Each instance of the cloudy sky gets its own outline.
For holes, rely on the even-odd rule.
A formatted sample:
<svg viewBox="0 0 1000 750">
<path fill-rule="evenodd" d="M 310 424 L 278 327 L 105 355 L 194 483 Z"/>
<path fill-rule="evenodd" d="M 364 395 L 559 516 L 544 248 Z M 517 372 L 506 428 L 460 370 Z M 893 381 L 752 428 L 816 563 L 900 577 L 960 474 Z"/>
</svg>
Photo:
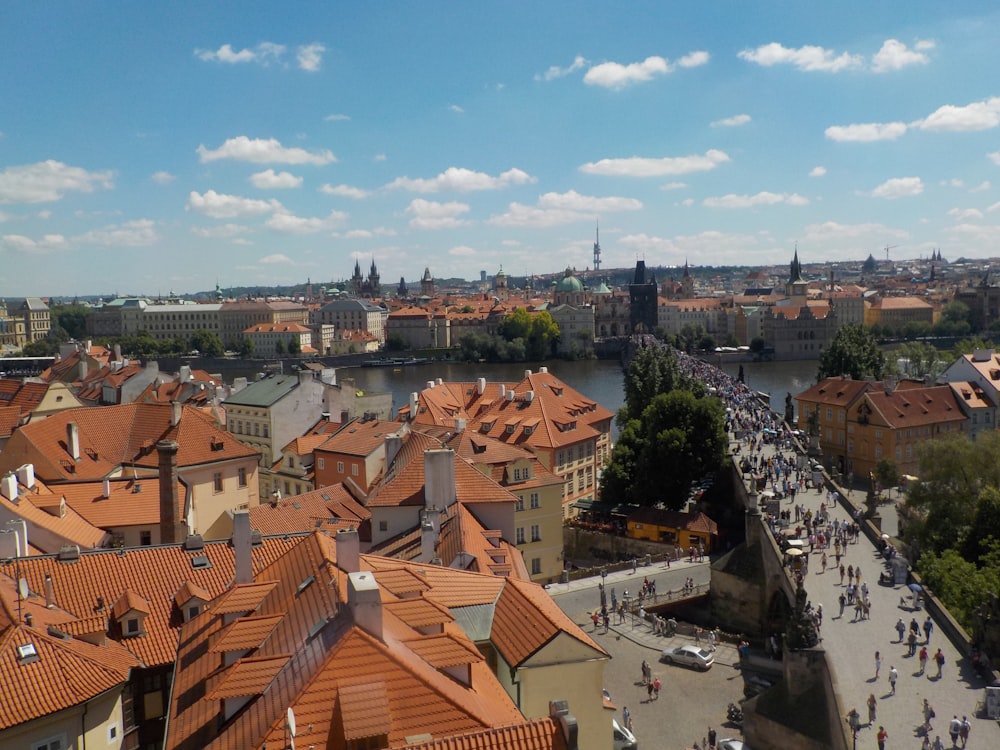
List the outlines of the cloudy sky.
<svg viewBox="0 0 1000 750">
<path fill-rule="evenodd" d="M 605 268 L 632 266 L 638 257 L 654 264 L 785 264 L 797 244 L 803 262 L 876 256 L 917 259 L 940 247 L 946 258 L 1000 256 L 1000 10 L 986 2 L 498 2 L 85 2 L 39 3 L 8 0 L 0 11 L 0 296 L 190 292 L 222 286 L 340 280 L 375 260 L 385 282 L 415 281 L 427 266 L 435 277 L 478 278 L 480 270 L 521 274 L 590 267 L 598 219 Z"/>
</svg>

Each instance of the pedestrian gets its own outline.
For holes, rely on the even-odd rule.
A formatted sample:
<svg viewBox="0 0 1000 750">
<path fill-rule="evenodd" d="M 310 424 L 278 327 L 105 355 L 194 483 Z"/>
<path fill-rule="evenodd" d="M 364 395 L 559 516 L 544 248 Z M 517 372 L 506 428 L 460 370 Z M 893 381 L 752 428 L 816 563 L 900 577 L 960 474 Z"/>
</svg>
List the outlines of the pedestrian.
<svg viewBox="0 0 1000 750">
<path fill-rule="evenodd" d="M 844 613 L 846 602 L 846 598 L 843 592 L 841 592 L 838 599 L 840 609 L 839 616 L 841 619 Z"/>
<path fill-rule="evenodd" d="M 937 666 L 937 673 L 936 677 L 941 679 L 942 673 L 942 669 L 945 662 L 945 658 L 940 648 L 938 648 L 934 656 L 934 660 Z"/>
<path fill-rule="evenodd" d="M 926 646 L 922 646 L 919 653 L 919 659 L 920 667 L 919 674 L 922 675 L 925 673 L 926 666 L 928 659 L 928 651 Z"/>
<path fill-rule="evenodd" d="M 888 679 L 891 690 L 889 694 L 894 695 L 896 691 L 896 685 L 898 678 L 898 673 L 894 666 L 891 665 L 890 667 Z"/>
<path fill-rule="evenodd" d="M 827 568 L 828 561 L 826 552 L 822 552 L 821 561 L 822 572 L 825 573 Z"/>
<path fill-rule="evenodd" d="M 886 731 L 883 726 L 879 726 L 878 732 L 876 736 L 878 748 L 880 750 L 885 750 L 885 745 L 888 735 Z"/>
<path fill-rule="evenodd" d="M 876 719 L 877 711 L 877 700 L 872 692 L 867 699 L 868 713 L 868 721 L 869 725 L 872 725 Z"/>
<path fill-rule="evenodd" d="M 714 630 L 709 630 L 708 635 L 709 649 L 712 653 L 716 651 L 716 634 Z"/>
<path fill-rule="evenodd" d="M 921 746 L 921 750 L 932 750 L 931 746 L 931 742 L 929 736 L 929 734 L 925 734 Z"/>
<path fill-rule="evenodd" d="M 879 651 L 876 651 L 874 659 L 875 661 L 875 679 L 878 679 L 882 663 Z"/>
<path fill-rule="evenodd" d="M 936 735 L 934 742 L 932 743 L 931 750 L 944 750 L 944 746 L 942 741 L 940 735 Z"/>
<path fill-rule="evenodd" d="M 645 685 L 647 681 L 647 676 L 648 664 L 644 659 L 641 664 L 641 671 L 642 675 L 641 684 Z"/>
<path fill-rule="evenodd" d="M 593 622 L 594 630 L 596 632 L 600 618 L 599 613 L 595 610 L 592 614 L 591 618 Z"/>
<path fill-rule="evenodd" d="M 839 572 L 840 574 L 840 585 L 843 586 L 844 582 L 845 572 L 845 568 L 843 564 L 840 564 Z M 838 551 L 837 553 L 839 557 L 839 541 L 838 544 Z"/>
<path fill-rule="evenodd" d="M 929 733 L 932 729 L 931 721 L 936 715 L 932 706 L 931 706 L 925 697 L 923 700 L 922 712 L 924 720 L 924 727 L 925 735 L 929 737 Z"/>
<path fill-rule="evenodd" d="M 961 722 L 957 717 L 957 715 L 954 715 L 949 725 L 949 733 L 951 737 L 953 747 L 957 747 L 959 736 L 961 732 Z"/>
<path fill-rule="evenodd" d="M 653 699 L 654 686 L 652 681 L 646 682 L 647 692 L 647 702 L 651 702 Z"/>
<path fill-rule="evenodd" d="M 915 654 L 916 650 L 917 637 L 916 634 L 911 631 L 908 636 L 908 656 L 911 656 Z"/>
<path fill-rule="evenodd" d="M 853 580 L 854 574 L 854 570 L 853 565 L 848 565 L 847 571 L 848 583 L 850 584 Z"/>
<path fill-rule="evenodd" d="M 925 643 L 929 645 L 930 638 L 933 628 L 933 623 L 931 617 L 928 615 L 925 620 L 923 625 L 923 629 L 925 636 Z"/>
<path fill-rule="evenodd" d="M 627 706 L 625 706 L 622 711 L 623 723 L 626 729 L 632 730 L 632 719 L 631 714 Z"/>
<path fill-rule="evenodd" d="M 964 750 L 966 746 L 971 729 L 971 725 L 967 718 L 964 714 L 960 730 L 960 737 L 962 741 L 961 746 Z"/>
<path fill-rule="evenodd" d="M 662 684 L 659 678 L 655 678 L 653 683 L 654 695 L 654 699 L 658 700 L 659 693 L 662 686 Z"/>
<path fill-rule="evenodd" d="M 905 625 L 901 617 L 896 622 L 895 628 L 897 632 L 899 637 L 897 642 L 901 643 L 904 639 L 905 633 Z"/>
</svg>

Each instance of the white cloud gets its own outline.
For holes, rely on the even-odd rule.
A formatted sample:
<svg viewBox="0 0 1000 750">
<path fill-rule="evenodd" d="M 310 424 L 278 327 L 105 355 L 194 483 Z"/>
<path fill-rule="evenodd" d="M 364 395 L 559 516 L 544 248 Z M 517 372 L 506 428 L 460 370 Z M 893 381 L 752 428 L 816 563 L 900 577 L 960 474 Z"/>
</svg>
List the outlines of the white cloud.
<svg viewBox="0 0 1000 750">
<path fill-rule="evenodd" d="M 349 115 L 340 113 L 334 113 L 324 117 L 324 121 L 328 122 L 349 121 L 352 119 Z"/>
<path fill-rule="evenodd" d="M 724 151 L 710 149 L 703 155 L 692 155 L 681 157 L 648 158 L 644 157 L 610 158 L 584 164 L 578 169 L 584 173 L 611 176 L 650 177 L 652 176 L 680 175 L 711 170 L 731 159 Z"/>
<path fill-rule="evenodd" d="M 808 199 L 798 194 L 774 193 L 763 191 L 753 195 L 728 194 L 723 196 L 705 198 L 701 204 L 707 207 L 722 208 L 744 208 L 765 205 L 785 204 L 795 206 L 809 205 Z"/>
<path fill-rule="evenodd" d="M 65 236 L 58 234 L 52 234 L 44 235 L 39 241 L 22 235 L 11 234 L 0 236 L 0 246 L 15 252 L 37 255 L 46 254 L 58 250 L 65 249 L 68 245 Z"/>
<path fill-rule="evenodd" d="M 367 239 L 375 237 L 392 237 L 397 235 L 396 230 L 388 227 L 377 227 L 373 230 L 361 229 L 355 229 L 344 233 L 344 237 L 350 239 Z"/>
<path fill-rule="evenodd" d="M 988 99 L 962 106 L 944 105 L 940 107 L 924 119 L 913 122 L 910 126 L 925 130 L 935 132 L 965 132 L 991 129 L 1000 125 L 1000 97 L 992 97 Z"/>
<path fill-rule="evenodd" d="M 887 39 L 879 50 L 872 58 L 872 70 L 877 73 L 899 70 L 910 65 L 919 64 L 925 64 L 929 62 L 929 57 L 921 51 L 910 50 L 907 45 L 895 39 Z M 933 42 L 930 42 L 930 47 L 924 46 L 919 49 L 929 49 L 934 47 Z"/>
<path fill-rule="evenodd" d="M 809 177 L 821 177 L 826 175 L 827 171 L 825 167 L 821 166 L 815 166 L 809 173 Z"/>
<path fill-rule="evenodd" d="M 466 112 L 461 106 L 454 104 L 450 104 L 448 108 L 452 112 L 460 114 Z"/>
<path fill-rule="evenodd" d="M 111 189 L 114 185 L 112 171 L 89 171 L 80 167 L 74 167 L 55 160 L 48 160 L 32 164 L 6 167 L 0 174 L 0 203 L 39 203 L 59 200 L 69 191 L 90 193 L 97 189 Z"/>
<path fill-rule="evenodd" d="M 717 120 L 710 123 L 710 127 L 737 127 L 749 123 L 751 120 L 751 116 L 747 114 L 739 114 L 734 116 Z"/>
<path fill-rule="evenodd" d="M 813 242 L 820 242 L 832 240 L 842 240 L 864 238 L 875 238 L 879 241 L 886 237 L 897 238 L 905 238 L 909 235 L 904 231 L 892 228 L 880 223 L 845 224 L 832 221 L 817 224 L 806 225 L 804 239 Z"/>
<path fill-rule="evenodd" d="M 151 175 L 150 179 L 158 184 L 165 185 L 175 181 L 176 176 L 166 171 L 158 171 Z"/>
<path fill-rule="evenodd" d="M 330 150 L 311 152 L 295 147 L 286 148 L 276 139 L 252 139 L 246 136 L 238 136 L 227 140 L 219 148 L 212 150 L 200 145 L 196 150 L 202 163 L 225 159 L 229 159 L 254 163 L 276 163 L 324 165 L 337 160 Z"/>
<path fill-rule="evenodd" d="M 998 202 L 993 204 L 987 208 L 987 212 L 992 213 L 997 211 L 1000 210 L 1000 202 Z"/>
<path fill-rule="evenodd" d="M 686 207 L 690 207 L 694 205 L 695 203 L 694 199 L 690 198 L 688 198 L 681 201 L 680 205 Z"/>
<path fill-rule="evenodd" d="M 320 187 L 319 191 L 326 194 L 357 199 L 361 199 L 371 196 L 370 191 L 344 184 L 334 186 L 327 183 Z"/>
<path fill-rule="evenodd" d="M 384 162 L 388 159 L 387 158 L 386 154 L 382 153 L 378 153 L 372 158 L 376 162 Z"/>
<path fill-rule="evenodd" d="M 229 239 L 249 232 L 250 228 L 238 224 L 229 223 L 210 227 L 192 227 L 191 232 L 197 236 L 212 239 Z"/>
<path fill-rule="evenodd" d="M 596 214 L 583 212 L 566 207 L 556 207 L 548 208 L 526 205 L 514 202 L 509 204 L 507 212 L 502 214 L 491 216 L 486 223 L 493 226 L 543 228 L 557 226 L 584 221 L 592 222 Z"/>
<path fill-rule="evenodd" d="M 1000 151 L 995 152 L 991 152 L 986 155 L 992 162 L 995 166 L 1000 166 Z"/>
<path fill-rule="evenodd" d="M 420 229 L 448 229 L 467 225 L 470 221 L 459 218 L 470 210 L 469 205 L 459 202 L 440 203 L 417 198 L 413 200 L 405 210 L 406 214 L 412 217 L 409 222 L 410 226 Z"/>
<path fill-rule="evenodd" d="M 952 217 L 959 221 L 965 221 L 983 218 L 983 214 L 980 210 L 972 208 L 962 209 L 956 207 L 948 210 L 947 215 Z"/>
<path fill-rule="evenodd" d="M 247 48 L 237 51 L 229 44 L 224 44 L 217 50 L 195 49 L 195 55 L 203 61 L 213 61 L 230 64 L 257 63 L 266 66 L 280 61 L 286 50 L 286 46 L 269 42 L 264 42 L 253 48 Z"/>
<path fill-rule="evenodd" d="M 888 123 L 862 123 L 843 126 L 830 126 L 824 131 L 826 138 L 839 142 L 871 142 L 887 140 L 894 140 L 905 134 L 908 126 L 902 122 L 890 122 Z"/>
<path fill-rule="evenodd" d="M 332 211 L 325 217 L 300 217 L 285 211 L 277 211 L 266 220 L 265 225 L 275 231 L 291 234 L 310 234 L 325 231 L 330 231 L 343 225 L 349 217 L 347 213 L 339 211 Z"/>
<path fill-rule="evenodd" d="M 74 238 L 74 243 L 92 245 L 99 245 L 113 247 L 137 247 L 155 244 L 160 238 L 153 221 L 148 219 L 139 219 L 116 225 L 110 225 L 87 232 Z"/>
<path fill-rule="evenodd" d="M 277 201 L 273 199 L 267 201 L 220 193 L 213 190 L 208 190 L 203 195 L 194 191 L 190 192 L 186 208 L 203 214 L 213 218 L 221 219 L 268 214 L 283 209 L 282 205 Z"/>
<path fill-rule="evenodd" d="M 660 186 L 660 190 L 667 191 L 673 190 L 682 189 L 687 187 L 687 183 L 676 181 L 672 182 L 666 183 Z"/>
<path fill-rule="evenodd" d="M 286 189 L 297 188 L 301 186 L 303 182 L 303 178 L 294 175 L 286 171 L 277 173 L 272 169 L 270 169 L 251 175 L 249 179 L 254 186 L 260 189 Z"/>
<path fill-rule="evenodd" d="M 698 67 L 707 64 L 711 58 L 707 51 L 695 51 L 680 58 L 677 62 L 678 67 L 689 68 Z"/>
<path fill-rule="evenodd" d="M 767 67 L 779 64 L 790 64 L 803 71 L 837 72 L 863 66 L 863 56 L 850 54 L 846 52 L 837 55 L 831 50 L 816 46 L 809 45 L 798 48 L 787 48 L 775 42 L 752 49 L 745 49 L 737 54 L 742 59 Z"/>
<path fill-rule="evenodd" d="M 606 212 L 639 210 L 644 206 L 639 199 L 613 196 L 607 197 L 598 197 L 582 195 L 573 190 L 564 193 L 548 192 L 538 198 L 538 207 L 546 208 L 568 209 L 577 211 Z"/>
<path fill-rule="evenodd" d="M 322 55 L 326 51 L 326 47 L 320 43 L 312 43 L 307 45 L 302 45 L 297 48 L 296 58 L 300 69 L 309 72 L 315 72 L 319 70 L 322 62 Z"/>
<path fill-rule="evenodd" d="M 461 257 L 465 258 L 477 255 L 478 253 L 475 249 L 468 246 L 460 245 L 451 248 L 447 251 L 448 255 L 455 257 Z"/>
<path fill-rule="evenodd" d="M 279 264 L 294 265 L 294 261 L 288 256 L 282 253 L 275 253 L 262 257 L 257 262 L 266 265 Z"/>
<path fill-rule="evenodd" d="M 909 197 L 921 194 L 923 191 L 924 185 L 919 177 L 906 177 L 902 178 L 892 178 L 886 181 L 877 187 L 872 191 L 871 196 L 878 198 L 894 199 L 902 197 Z"/>
<path fill-rule="evenodd" d="M 537 81 L 549 81 L 565 77 L 587 65 L 587 61 L 584 57 L 577 55 L 569 66 L 562 68 L 558 66 L 552 66 L 543 74 L 536 74 L 533 78 Z"/>
<path fill-rule="evenodd" d="M 976 186 L 969 189 L 970 193 L 982 192 L 990 189 L 992 184 L 988 181 L 983 181 Z"/>
<path fill-rule="evenodd" d="M 940 184 L 945 187 L 960 188 L 964 188 L 964 181 L 958 178 L 951 178 L 951 179 L 942 181 Z"/>
<path fill-rule="evenodd" d="M 399 177 L 385 187 L 389 189 L 404 189 L 412 192 L 427 193 L 435 193 L 445 191 L 466 192 L 503 189 L 511 185 L 519 185 L 537 182 L 535 178 L 518 168 L 513 168 L 495 177 L 464 168 L 450 167 L 432 179 L 411 179 L 407 177 Z"/>
<path fill-rule="evenodd" d="M 615 62 L 606 62 L 591 67 L 584 76 L 584 83 L 617 90 L 635 83 L 650 81 L 654 76 L 664 75 L 670 72 L 671 68 L 666 59 L 659 56 L 651 56 L 640 62 L 625 65 Z"/>
</svg>

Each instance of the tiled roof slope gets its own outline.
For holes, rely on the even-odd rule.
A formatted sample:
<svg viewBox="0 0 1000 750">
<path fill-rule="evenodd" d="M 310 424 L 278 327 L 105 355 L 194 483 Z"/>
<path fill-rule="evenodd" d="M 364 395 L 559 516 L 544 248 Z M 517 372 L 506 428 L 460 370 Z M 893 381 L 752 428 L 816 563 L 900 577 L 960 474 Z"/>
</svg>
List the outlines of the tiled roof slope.
<svg viewBox="0 0 1000 750">
<path fill-rule="evenodd" d="M 321 528 L 333 533 L 339 528 L 358 528 L 371 517 L 371 512 L 353 498 L 342 485 L 322 488 L 298 495 L 283 498 L 276 502 L 265 503 L 250 509 L 251 526 L 265 534 L 282 534 Z"/>
<path fill-rule="evenodd" d="M 131 404 L 63 410 L 41 421 L 31 423 L 16 430 L 0 455 L 0 474 L 26 463 L 34 463 L 36 476 L 50 483 L 57 482 L 101 479 L 112 474 L 121 466 L 131 466 L 158 469 L 157 441 L 167 439 L 175 440 L 180 444 L 177 459 L 180 468 L 232 459 L 256 456 L 256 452 L 217 427 L 197 409 L 186 405 L 181 407 L 181 416 L 176 426 L 171 424 L 171 405 L 155 403 Z M 67 443 L 67 426 L 76 423 L 79 431 L 80 459 L 73 461 Z"/>
<path fill-rule="evenodd" d="M 16 504 L 0 494 L 0 507 L 7 518 L 22 518 L 28 525 L 29 530 L 28 539 L 32 539 L 38 530 L 49 532 L 55 536 L 59 544 L 77 544 L 83 549 L 90 549 L 104 545 L 108 539 L 107 533 L 84 517 L 71 507 L 63 507 L 62 502 L 63 494 L 55 492 L 40 480 L 36 480 L 31 490 L 18 483 L 18 500 Z M 58 549 L 46 549 L 45 552 L 58 552 Z"/>
<path fill-rule="evenodd" d="M 105 497 L 102 482 L 68 483 L 58 485 L 58 490 L 71 508 L 95 527 L 106 529 L 117 527 L 159 524 L 160 519 L 159 496 L 159 480 L 156 476 L 139 479 L 114 480 L 110 482 L 110 495 Z M 184 498 L 186 492 L 185 487 L 178 481 L 177 486 L 178 497 Z"/>
<path fill-rule="evenodd" d="M 558 723 L 551 718 L 543 717 L 524 723 L 448 737 L 437 738 L 423 742 L 406 745 L 406 750 L 567 750 L 566 740 Z"/>
<path fill-rule="evenodd" d="M 884 417 L 886 424 L 895 429 L 932 425 L 938 425 L 950 422 L 958 424 L 966 422 L 966 418 L 958 402 L 956 395 L 949 386 L 943 385 L 918 389 L 896 389 L 889 393 L 882 389 L 871 389 L 864 395 L 872 407 Z"/>
<path fill-rule="evenodd" d="M 117 623 L 111 621 L 108 631 L 110 637 L 121 642 L 144 666 L 158 666 L 173 663 L 177 644 L 177 634 L 181 621 L 173 598 L 186 580 L 216 597 L 228 588 L 234 577 L 233 549 L 228 542 L 209 542 L 200 550 L 189 552 L 176 545 L 134 548 L 110 551 L 82 552 L 76 562 L 62 562 L 54 555 L 36 556 L 0 562 L 0 573 L 14 579 L 25 577 L 32 592 L 45 592 L 45 573 L 52 575 L 56 606 L 81 619 L 103 612 L 110 617 L 113 605 L 128 590 L 147 603 L 150 611 L 144 622 L 145 635 L 138 637 L 123 637 Z M 264 538 L 262 546 L 253 549 L 254 570 L 260 570 L 298 542 L 298 538 L 275 538 Z M 208 566 L 195 568 L 191 561 L 197 557 L 205 557 Z M 97 605 L 100 598 L 103 602 L 103 611 Z"/>
</svg>

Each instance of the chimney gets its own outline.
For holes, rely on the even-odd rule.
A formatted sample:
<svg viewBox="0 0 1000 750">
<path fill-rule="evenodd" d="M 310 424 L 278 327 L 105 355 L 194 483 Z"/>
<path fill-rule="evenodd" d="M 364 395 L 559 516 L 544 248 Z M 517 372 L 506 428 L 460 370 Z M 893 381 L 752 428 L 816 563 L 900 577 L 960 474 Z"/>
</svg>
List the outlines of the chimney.
<svg viewBox="0 0 1000 750">
<path fill-rule="evenodd" d="M 171 401 L 170 406 L 171 410 L 170 415 L 171 426 L 177 427 L 181 419 L 182 409 L 182 403 L 177 401 Z"/>
<path fill-rule="evenodd" d="M 34 467 L 32 463 L 27 463 L 17 468 L 16 473 L 17 478 L 21 485 L 30 490 L 35 487 L 35 480 Z"/>
<path fill-rule="evenodd" d="M 111 489 L 111 484 L 109 478 L 105 477 L 102 484 L 102 497 L 106 499 L 110 497 Z"/>
<path fill-rule="evenodd" d="M 178 378 L 179 382 L 183 384 L 191 381 L 193 378 L 190 365 L 182 365 L 179 369 L 179 374 Z"/>
<path fill-rule="evenodd" d="M 547 366 L 542 366 L 540 367 L 539 368 L 539 373 L 543 374 L 547 374 L 548 370 Z"/>
<path fill-rule="evenodd" d="M 78 461 L 80 458 L 80 449 L 79 428 L 76 422 L 69 422 L 67 425 L 67 449 L 72 459 Z"/>
<path fill-rule="evenodd" d="M 182 518 L 179 495 L 177 487 L 177 453 L 180 445 L 174 440 L 161 440 L 156 444 L 159 460 L 160 531 L 160 540 L 162 544 L 175 544 L 187 537 L 186 525 Z"/>
<path fill-rule="evenodd" d="M 335 536 L 336 564 L 344 572 L 351 574 L 360 572 L 360 552 L 359 535 L 355 528 L 339 529 Z"/>
<path fill-rule="evenodd" d="M 27 523 L 22 519 L 18 518 L 8 521 L 0 531 L 0 558 L 28 557 L 27 534 Z"/>
<path fill-rule="evenodd" d="M 420 562 L 431 562 L 437 557 L 436 550 L 440 526 L 440 520 L 441 512 L 436 508 L 427 508 L 422 512 L 421 535 L 421 545 Z"/>
<path fill-rule="evenodd" d="M 456 501 L 455 453 L 450 449 L 425 450 L 424 457 L 425 481 L 425 507 L 446 510 Z"/>
<path fill-rule="evenodd" d="M 398 454 L 402 446 L 403 440 L 401 435 L 398 432 L 387 435 L 384 440 L 385 450 L 385 466 L 387 471 Z"/>
<path fill-rule="evenodd" d="M 234 563 L 235 569 L 234 584 L 245 584 L 253 582 L 252 558 L 252 543 L 249 511 L 245 509 L 239 509 L 234 512 L 233 521 L 233 531 L 231 543 L 234 549 Z"/>
<path fill-rule="evenodd" d="M 116 343 L 113 348 L 114 356 L 114 361 L 121 361 L 122 357 L 120 344 Z"/>
<path fill-rule="evenodd" d="M 16 475 L 12 472 L 7 472 L 0 480 L 0 494 L 9 501 L 16 503 L 18 495 L 18 481 Z"/>
<path fill-rule="evenodd" d="M 415 419 L 417 413 L 418 403 L 418 392 L 411 392 L 409 398 L 409 412 L 411 421 Z"/>
<path fill-rule="evenodd" d="M 383 636 L 382 631 L 382 610 L 380 590 L 374 576 L 371 572 L 351 572 L 348 576 L 348 605 L 354 624 L 381 641 Z"/>
<path fill-rule="evenodd" d="M 55 607 L 54 587 L 53 580 L 50 574 L 46 572 L 44 580 L 45 606 L 50 609 Z"/>
<path fill-rule="evenodd" d="M 311 370 L 305 368 L 298 370 L 298 381 L 300 385 L 305 385 L 309 383 L 313 378 L 313 374 Z"/>
<path fill-rule="evenodd" d="M 506 397 L 506 385 L 504 384 L 500 384 L 499 389 L 499 394 L 501 398 L 502 399 Z"/>
<path fill-rule="evenodd" d="M 524 372 L 524 378 L 529 378 L 532 374 L 532 370 L 528 369 L 527 368 Z"/>
<path fill-rule="evenodd" d="M 567 750 L 578 750 L 579 744 L 579 730 L 578 721 L 573 715 L 569 713 L 568 702 L 564 700 L 555 700 L 549 702 L 549 717 L 559 724 Z"/>
<path fill-rule="evenodd" d="M 88 368 L 87 363 L 81 356 L 78 366 L 78 379 L 82 381 L 86 378 L 88 373 Z"/>
<path fill-rule="evenodd" d="M 479 377 L 476 382 L 476 390 L 478 395 L 483 395 L 486 385 L 486 377 Z"/>
<path fill-rule="evenodd" d="M 33 628 L 33 615 L 30 613 L 25 613 L 25 625 L 29 628 Z"/>
<path fill-rule="evenodd" d="M 455 421 L 455 427 L 454 432 L 457 434 L 464 432 L 467 423 L 465 418 L 457 418 Z"/>
</svg>

